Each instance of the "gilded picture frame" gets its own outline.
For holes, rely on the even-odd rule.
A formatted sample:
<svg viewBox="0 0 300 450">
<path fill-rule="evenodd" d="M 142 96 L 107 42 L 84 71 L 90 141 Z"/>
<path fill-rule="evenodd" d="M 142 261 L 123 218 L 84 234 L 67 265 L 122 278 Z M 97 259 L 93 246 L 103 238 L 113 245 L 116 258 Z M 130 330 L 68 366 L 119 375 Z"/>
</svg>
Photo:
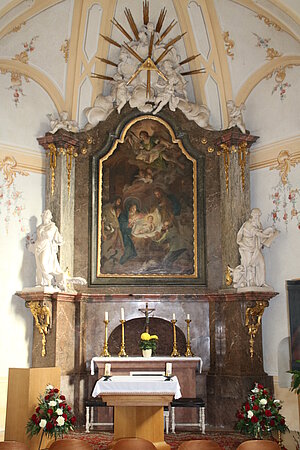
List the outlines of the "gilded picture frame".
<svg viewBox="0 0 300 450">
<path fill-rule="evenodd" d="M 205 285 L 205 222 L 204 199 L 204 158 L 192 149 L 187 142 L 183 143 L 176 135 L 171 125 L 162 118 L 151 115 L 142 115 L 130 120 L 119 132 L 119 136 L 112 137 L 106 146 L 94 155 L 92 167 L 93 175 L 92 204 L 92 224 L 90 285 Z"/>
</svg>

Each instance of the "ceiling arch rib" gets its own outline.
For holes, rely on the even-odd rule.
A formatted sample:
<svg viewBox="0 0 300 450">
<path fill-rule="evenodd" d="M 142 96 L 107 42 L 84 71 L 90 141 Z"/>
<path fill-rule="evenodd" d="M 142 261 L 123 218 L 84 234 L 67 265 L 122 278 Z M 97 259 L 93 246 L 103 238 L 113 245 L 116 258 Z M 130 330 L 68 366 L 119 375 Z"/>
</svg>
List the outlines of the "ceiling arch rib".
<svg viewBox="0 0 300 450">
<path fill-rule="evenodd" d="M 40 0 L 35 2 L 34 2 L 33 6 L 26 11 L 15 19 L 13 20 L 0 31 L 0 39 L 1 39 L 6 35 L 12 31 L 16 27 L 27 21 L 39 13 L 48 8 L 61 2 L 61 0 Z M 17 4 L 21 3 L 22 0 L 20 0 Z M 14 7 L 16 6 L 15 4 Z"/>
<path fill-rule="evenodd" d="M 38 70 L 28 65 L 22 63 L 18 61 L 7 60 L 3 59 L 2 61 L 0 58 L 0 69 L 9 72 L 15 72 L 25 76 L 33 80 L 39 84 L 48 94 L 54 103 L 58 111 L 60 112 L 64 110 L 64 101 L 62 96 L 59 91 L 51 80 L 45 75 Z"/>
<path fill-rule="evenodd" d="M 252 0 L 232 0 L 233 2 L 245 7 L 246 7 L 252 11 L 259 15 L 262 15 L 266 17 L 271 21 L 282 29 L 299 42 L 300 42 L 300 36 L 295 34 L 289 27 L 276 17 L 268 11 L 258 5 Z M 297 18 L 294 15 L 293 19 L 297 22 Z M 270 0 L 272 2 L 271 3 L 275 4 L 274 1 Z M 281 9 L 279 5 L 275 5 Z"/>
<path fill-rule="evenodd" d="M 250 76 L 245 82 L 239 91 L 236 97 L 236 104 L 239 105 L 245 102 L 252 91 L 258 84 L 277 68 L 284 67 L 291 65 L 300 65 L 300 56 L 286 56 L 284 57 L 280 57 L 269 62 L 263 66 Z"/>
<path fill-rule="evenodd" d="M 93 5 L 99 5 L 102 11 L 100 24 L 101 34 L 110 35 L 111 31 L 111 24 L 110 20 L 113 18 L 116 2 L 116 0 L 107 1 L 105 0 L 82 0 L 81 14 L 77 29 L 72 30 L 72 36 L 71 41 L 77 39 L 77 48 L 76 61 L 73 61 L 74 69 L 73 92 L 71 111 L 72 118 L 76 120 L 78 113 L 78 104 L 83 102 L 79 97 L 82 92 L 81 86 L 87 76 L 88 77 L 93 86 L 91 99 L 89 99 L 89 105 L 93 104 L 96 97 L 103 90 L 103 80 L 98 80 L 91 78 L 91 71 L 93 70 L 99 73 L 105 73 L 105 64 L 96 59 L 96 55 L 92 56 L 88 62 L 84 49 L 84 43 L 86 42 L 89 11 Z M 108 55 L 109 44 L 97 34 L 97 55 Z"/>
</svg>

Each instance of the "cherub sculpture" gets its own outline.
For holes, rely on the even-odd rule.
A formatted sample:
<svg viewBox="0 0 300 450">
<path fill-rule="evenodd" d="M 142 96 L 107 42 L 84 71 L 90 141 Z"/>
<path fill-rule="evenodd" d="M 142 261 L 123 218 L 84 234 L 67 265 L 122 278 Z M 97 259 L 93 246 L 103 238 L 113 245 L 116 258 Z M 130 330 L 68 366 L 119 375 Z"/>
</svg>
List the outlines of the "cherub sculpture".
<svg viewBox="0 0 300 450">
<path fill-rule="evenodd" d="M 245 110 L 245 105 L 241 102 L 240 106 L 236 106 L 234 101 L 232 100 L 228 100 L 226 104 L 227 104 L 227 108 L 229 120 L 229 123 L 228 128 L 230 128 L 236 126 L 240 129 L 242 133 L 246 134 L 246 130 L 242 114 L 242 111 Z"/>
<path fill-rule="evenodd" d="M 68 113 L 65 111 L 63 111 L 58 114 L 58 118 L 54 118 L 56 117 L 52 114 L 53 113 L 47 114 L 48 120 L 49 118 L 51 130 L 49 132 L 53 134 L 60 129 L 62 129 L 73 132 L 78 132 L 79 128 L 77 122 L 73 120 L 68 120 Z"/>
</svg>

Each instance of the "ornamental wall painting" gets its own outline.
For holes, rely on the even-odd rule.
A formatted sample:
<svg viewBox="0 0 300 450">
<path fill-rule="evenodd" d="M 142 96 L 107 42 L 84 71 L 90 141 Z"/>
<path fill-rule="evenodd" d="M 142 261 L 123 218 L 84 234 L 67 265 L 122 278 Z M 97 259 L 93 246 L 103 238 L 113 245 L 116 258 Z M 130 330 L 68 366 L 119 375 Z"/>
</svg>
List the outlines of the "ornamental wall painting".
<svg viewBox="0 0 300 450">
<path fill-rule="evenodd" d="M 132 283 L 133 279 L 144 283 L 148 280 L 163 279 L 169 282 L 176 280 L 199 280 L 199 260 L 198 249 L 199 231 L 197 185 L 198 176 L 201 172 L 200 162 L 186 150 L 180 140 L 176 139 L 172 128 L 160 118 L 149 116 L 144 116 L 135 119 L 125 127 L 120 137 L 104 155 L 97 160 L 96 167 L 98 174 L 97 223 L 97 235 L 96 278 L 109 280 L 113 277 L 117 283 Z"/>
<path fill-rule="evenodd" d="M 280 223 L 284 223 L 287 231 L 289 223 L 295 222 L 300 231 L 300 188 L 292 184 L 289 178 L 289 174 L 292 168 L 296 166 L 300 161 L 300 156 L 291 156 L 287 150 L 285 150 L 280 152 L 277 158 L 277 162 L 270 170 L 279 170 L 279 180 L 276 186 L 273 187 L 271 196 L 273 207 L 271 215 L 274 225 Z"/>
<path fill-rule="evenodd" d="M 15 181 L 16 175 L 28 176 L 30 173 L 20 170 L 17 165 L 17 162 L 13 156 L 7 156 L 0 160 L 0 218 L 2 218 L 5 225 L 6 234 L 8 234 L 12 220 L 17 221 L 21 232 L 25 232 L 25 227 L 23 213 L 25 209 L 25 205 L 23 197 L 23 192 L 17 189 Z"/>
</svg>

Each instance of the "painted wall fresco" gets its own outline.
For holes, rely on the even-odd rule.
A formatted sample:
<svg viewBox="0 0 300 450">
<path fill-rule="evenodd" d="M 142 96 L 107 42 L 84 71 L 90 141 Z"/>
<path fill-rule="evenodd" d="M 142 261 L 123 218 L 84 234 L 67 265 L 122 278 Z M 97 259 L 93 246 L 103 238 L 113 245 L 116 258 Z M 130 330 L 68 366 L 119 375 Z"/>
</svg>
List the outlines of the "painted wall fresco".
<svg viewBox="0 0 300 450">
<path fill-rule="evenodd" d="M 16 159 L 10 156 L 7 156 L 0 160 L 0 217 L 4 220 L 6 232 L 8 234 L 10 224 L 12 220 L 17 221 L 21 232 L 25 232 L 23 212 L 25 209 L 25 205 L 22 191 L 18 190 L 17 189 L 14 181 L 17 175 L 28 176 L 30 173 L 18 169 Z"/>
<path fill-rule="evenodd" d="M 197 221 L 195 208 L 196 194 L 194 185 L 196 162 L 185 150 L 173 141 L 167 128 L 158 121 L 145 119 L 134 124 L 127 133 L 124 141 L 100 160 L 99 169 L 99 197 L 98 276 L 122 275 L 127 276 L 170 276 L 197 277 L 196 257 Z"/>
</svg>

